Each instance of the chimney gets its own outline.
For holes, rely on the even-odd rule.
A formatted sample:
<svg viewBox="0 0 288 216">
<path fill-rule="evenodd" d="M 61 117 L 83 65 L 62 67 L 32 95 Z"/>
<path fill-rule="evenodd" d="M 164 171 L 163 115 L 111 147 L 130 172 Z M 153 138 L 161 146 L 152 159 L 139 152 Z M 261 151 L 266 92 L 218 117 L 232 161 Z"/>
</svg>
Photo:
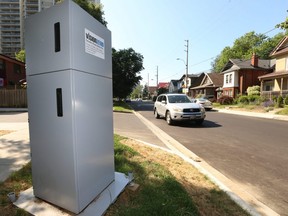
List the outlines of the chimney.
<svg viewBox="0 0 288 216">
<path fill-rule="evenodd" d="M 254 67 L 258 67 L 258 58 L 256 54 L 254 52 L 251 59 L 251 65 Z"/>
</svg>

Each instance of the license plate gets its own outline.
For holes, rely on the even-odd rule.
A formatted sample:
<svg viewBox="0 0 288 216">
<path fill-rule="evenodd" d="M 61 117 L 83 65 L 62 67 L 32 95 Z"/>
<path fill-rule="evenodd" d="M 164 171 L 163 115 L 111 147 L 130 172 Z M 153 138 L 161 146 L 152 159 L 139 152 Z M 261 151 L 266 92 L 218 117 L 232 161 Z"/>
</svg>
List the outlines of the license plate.
<svg viewBox="0 0 288 216">
<path fill-rule="evenodd" d="M 196 119 L 201 118 L 201 115 L 196 115 L 198 116 L 191 116 L 190 119 Z"/>
</svg>

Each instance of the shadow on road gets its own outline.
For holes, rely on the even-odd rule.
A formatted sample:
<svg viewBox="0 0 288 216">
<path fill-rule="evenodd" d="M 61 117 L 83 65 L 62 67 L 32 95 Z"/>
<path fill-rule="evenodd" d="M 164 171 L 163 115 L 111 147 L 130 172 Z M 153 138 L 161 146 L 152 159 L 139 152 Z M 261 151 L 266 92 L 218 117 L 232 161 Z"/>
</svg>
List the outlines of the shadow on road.
<svg viewBox="0 0 288 216">
<path fill-rule="evenodd" d="M 202 125 L 198 125 L 194 122 L 193 121 L 189 122 L 175 122 L 173 126 L 175 126 L 187 128 L 210 128 L 221 127 L 223 126 L 215 122 L 207 120 L 204 120 L 203 124 Z"/>
</svg>

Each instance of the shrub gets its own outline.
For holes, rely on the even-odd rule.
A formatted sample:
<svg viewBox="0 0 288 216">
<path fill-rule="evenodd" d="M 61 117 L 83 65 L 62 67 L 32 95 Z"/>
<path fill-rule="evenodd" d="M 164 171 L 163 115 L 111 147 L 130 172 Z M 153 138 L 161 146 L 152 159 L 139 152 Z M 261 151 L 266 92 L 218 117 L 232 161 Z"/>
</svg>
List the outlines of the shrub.
<svg viewBox="0 0 288 216">
<path fill-rule="evenodd" d="M 273 100 L 268 100 L 270 99 L 266 100 L 263 102 L 263 105 L 265 108 L 270 107 L 274 107 L 274 104 Z"/>
<path fill-rule="evenodd" d="M 260 96 L 258 95 L 249 95 L 248 97 L 249 103 L 258 104 L 260 104 L 261 100 L 262 100 Z"/>
<path fill-rule="evenodd" d="M 277 102 L 277 96 L 273 95 L 275 96 L 272 96 L 272 100 L 275 102 Z"/>
<path fill-rule="evenodd" d="M 288 96 L 287 94 L 284 100 L 284 104 L 287 105 L 288 105 Z"/>
<path fill-rule="evenodd" d="M 284 101 L 282 96 L 280 94 L 277 99 L 277 104 L 275 105 L 279 108 L 282 108 L 283 106 L 283 101 Z"/>
<path fill-rule="evenodd" d="M 256 86 L 249 87 L 247 88 L 247 92 L 248 96 L 255 95 L 260 95 L 260 86 L 256 85 Z"/>
<path fill-rule="evenodd" d="M 248 97 L 244 95 L 243 95 L 239 97 L 237 101 L 239 103 L 244 104 L 248 104 L 249 102 Z"/>
<path fill-rule="evenodd" d="M 234 100 L 233 97 L 227 96 L 228 95 L 224 95 L 220 97 L 217 102 L 221 104 L 222 105 L 229 105 L 233 104 Z"/>
</svg>

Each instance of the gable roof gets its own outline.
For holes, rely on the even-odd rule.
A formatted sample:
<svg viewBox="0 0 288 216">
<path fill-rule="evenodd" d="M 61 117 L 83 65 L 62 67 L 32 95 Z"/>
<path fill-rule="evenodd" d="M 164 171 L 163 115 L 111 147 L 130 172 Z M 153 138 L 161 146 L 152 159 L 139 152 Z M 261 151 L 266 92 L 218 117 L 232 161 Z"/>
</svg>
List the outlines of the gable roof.
<svg viewBox="0 0 288 216">
<path fill-rule="evenodd" d="M 177 87 L 179 81 L 177 80 L 171 80 L 170 82 L 170 86 L 171 84 L 175 87 Z"/>
<path fill-rule="evenodd" d="M 205 73 L 205 75 L 201 82 L 200 86 L 212 86 L 210 85 L 214 86 L 219 87 L 223 85 L 223 75 L 218 73 L 212 72 L 210 73 Z"/>
<path fill-rule="evenodd" d="M 285 36 L 272 51 L 270 54 L 271 57 L 275 57 L 279 55 L 288 53 L 288 36 Z"/>
<path fill-rule="evenodd" d="M 251 59 L 244 60 L 242 59 L 229 59 L 228 63 L 225 66 L 221 71 L 221 73 L 225 73 L 230 72 L 237 70 L 244 69 L 252 69 L 271 70 L 275 64 L 275 61 L 273 60 L 268 60 L 258 59 L 258 66 L 256 67 L 252 65 L 251 64 Z"/>
<path fill-rule="evenodd" d="M 200 83 L 192 88 L 192 89 L 197 90 L 195 89 L 212 88 L 222 87 L 223 85 L 223 75 L 219 73 L 212 72 L 210 73 L 203 73 L 203 78 L 202 78 Z"/>
<path fill-rule="evenodd" d="M 211 73 L 209 73 L 207 74 L 211 80 L 215 87 L 216 86 L 222 86 L 223 84 L 223 75 L 219 73 L 213 72 Z"/>
<path fill-rule="evenodd" d="M 200 73 L 198 74 L 188 74 L 188 79 L 189 77 L 191 81 L 191 85 L 190 88 L 200 85 L 201 82 L 204 76 L 204 73 Z M 184 80 L 185 76 L 186 77 L 185 73 L 179 80 L 179 81 Z"/>
</svg>

